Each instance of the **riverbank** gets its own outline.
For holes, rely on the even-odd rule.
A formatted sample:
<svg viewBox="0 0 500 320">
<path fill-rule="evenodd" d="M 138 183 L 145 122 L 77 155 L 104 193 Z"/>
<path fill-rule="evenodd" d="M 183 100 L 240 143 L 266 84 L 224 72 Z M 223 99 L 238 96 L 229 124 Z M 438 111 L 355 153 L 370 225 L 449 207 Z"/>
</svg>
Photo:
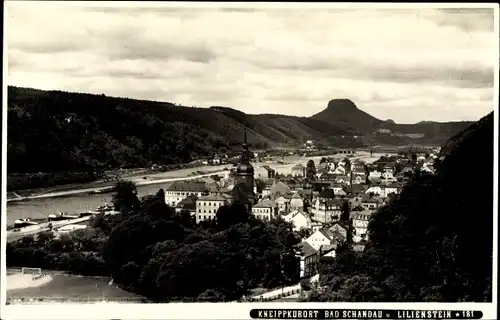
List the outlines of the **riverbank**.
<svg viewBox="0 0 500 320">
<path fill-rule="evenodd" d="M 48 302 L 57 303 L 95 303 L 105 301 L 134 302 L 139 303 L 143 302 L 144 298 L 132 293 L 119 288 L 111 282 L 111 277 L 87 276 L 83 276 L 59 272 L 52 272 L 49 270 L 41 270 L 46 275 L 38 279 L 33 280 L 33 275 L 24 275 L 19 272 L 14 273 L 10 269 L 11 273 L 7 275 L 7 286 L 6 290 L 7 302 L 11 304 L 38 303 Z"/>
<path fill-rule="evenodd" d="M 175 181 L 194 179 L 205 177 L 215 174 L 221 174 L 226 171 L 221 169 L 227 168 L 227 166 L 219 166 L 211 167 L 211 170 L 203 170 L 204 174 L 198 175 L 189 175 L 193 173 L 193 169 L 183 169 L 175 171 L 166 172 L 153 174 L 148 176 L 132 176 L 127 178 L 123 178 L 123 180 L 135 182 L 134 183 L 138 186 L 158 184 Z M 82 193 L 89 193 L 95 191 L 103 190 L 110 187 L 113 187 L 115 181 L 111 182 L 104 182 L 87 184 L 74 186 L 71 188 L 67 186 L 58 191 L 43 189 L 45 190 L 39 190 L 39 194 L 29 194 L 31 195 L 7 199 L 7 202 L 22 201 L 32 199 L 47 198 L 63 196 Z"/>
</svg>

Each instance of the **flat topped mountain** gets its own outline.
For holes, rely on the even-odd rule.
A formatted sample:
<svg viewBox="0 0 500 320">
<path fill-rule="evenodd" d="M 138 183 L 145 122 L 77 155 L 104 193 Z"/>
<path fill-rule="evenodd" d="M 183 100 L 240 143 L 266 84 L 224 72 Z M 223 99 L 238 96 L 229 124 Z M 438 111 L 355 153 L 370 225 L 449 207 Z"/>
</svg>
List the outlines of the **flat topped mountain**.
<svg viewBox="0 0 500 320">
<path fill-rule="evenodd" d="M 359 131 L 366 131 L 370 132 L 376 129 L 383 121 L 380 120 L 361 110 L 349 99 L 332 99 L 328 104 L 326 109 L 312 116 L 313 119 L 321 120 L 332 124 L 347 125 Z"/>
</svg>

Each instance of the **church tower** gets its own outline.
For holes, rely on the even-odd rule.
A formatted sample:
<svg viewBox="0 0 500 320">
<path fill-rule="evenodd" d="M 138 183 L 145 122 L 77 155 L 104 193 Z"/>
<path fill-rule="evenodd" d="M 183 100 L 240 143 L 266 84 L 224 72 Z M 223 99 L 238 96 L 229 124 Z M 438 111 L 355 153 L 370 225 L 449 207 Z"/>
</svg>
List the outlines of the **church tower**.
<svg viewBox="0 0 500 320">
<path fill-rule="evenodd" d="M 250 210 L 255 201 L 254 186 L 254 169 L 250 162 L 250 156 L 251 154 L 248 148 L 247 139 L 246 128 L 244 134 L 244 141 L 242 147 L 242 152 L 239 163 L 237 167 L 236 174 L 236 187 L 238 187 L 239 193 L 235 200 L 246 205 L 249 210 Z"/>
</svg>

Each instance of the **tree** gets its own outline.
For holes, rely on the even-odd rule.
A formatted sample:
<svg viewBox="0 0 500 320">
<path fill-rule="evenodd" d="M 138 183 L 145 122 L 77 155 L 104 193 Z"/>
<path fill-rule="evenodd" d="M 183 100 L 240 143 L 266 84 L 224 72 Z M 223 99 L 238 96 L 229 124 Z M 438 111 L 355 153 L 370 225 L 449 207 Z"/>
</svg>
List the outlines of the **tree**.
<svg viewBox="0 0 500 320">
<path fill-rule="evenodd" d="M 125 215 L 129 214 L 132 211 L 138 208 L 140 204 L 139 198 L 138 198 L 136 185 L 130 181 L 118 181 L 115 186 L 115 192 L 113 196 L 113 202 L 115 210 L 120 212 Z"/>
<path fill-rule="evenodd" d="M 217 223 L 220 228 L 226 229 L 233 225 L 240 223 L 244 223 L 248 221 L 250 217 L 250 214 L 244 205 L 237 203 L 233 203 L 233 204 L 221 206 L 217 211 L 216 216 Z"/>
<path fill-rule="evenodd" d="M 348 201 L 344 201 L 342 204 L 341 211 L 340 220 L 345 223 L 346 223 L 349 221 L 350 217 L 350 210 Z"/>
<path fill-rule="evenodd" d="M 306 169 L 306 181 L 310 184 L 312 184 L 316 179 L 316 170 L 314 161 L 311 159 L 307 162 Z"/>
</svg>

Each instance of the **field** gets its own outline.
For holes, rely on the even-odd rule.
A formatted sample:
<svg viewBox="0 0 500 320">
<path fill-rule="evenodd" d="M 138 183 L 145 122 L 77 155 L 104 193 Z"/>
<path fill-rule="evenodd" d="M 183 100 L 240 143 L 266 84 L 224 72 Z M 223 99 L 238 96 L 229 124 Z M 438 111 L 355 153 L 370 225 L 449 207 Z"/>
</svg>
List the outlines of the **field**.
<svg viewBox="0 0 500 320">
<path fill-rule="evenodd" d="M 11 300 L 26 299 L 37 299 L 50 300 L 56 302 L 71 301 L 76 302 L 108 300 L 117 301 L 133 301 L 140 302 L 142 297 L 121 289 L 109 283 L 111 278 L 101 277 L 92 277 L 73 275 L 54 272 L 47 272 L 44 270 L 41 272 L 49 274 L 40 280 L 31 280 L 31 276 L 22 274 L 12 271 L 8 271 L 7 282 L 7 298 L 13 303 L 16 303 Z"/>
</svg>

